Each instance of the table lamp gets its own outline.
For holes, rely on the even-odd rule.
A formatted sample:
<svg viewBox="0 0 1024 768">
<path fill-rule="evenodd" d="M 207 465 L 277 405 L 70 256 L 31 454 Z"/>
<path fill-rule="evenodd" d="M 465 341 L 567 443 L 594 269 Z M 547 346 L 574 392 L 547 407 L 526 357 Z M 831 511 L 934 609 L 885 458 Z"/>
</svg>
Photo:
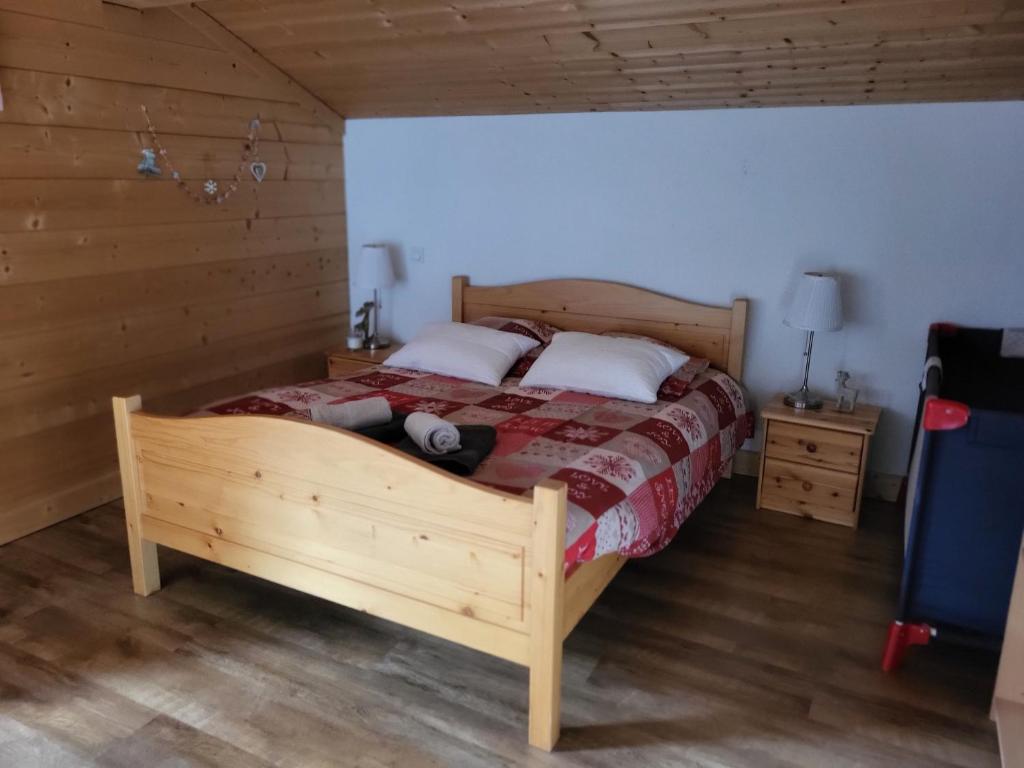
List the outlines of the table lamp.
<svg viewBox="0 0 1024 768">
<path fill-rule="evenodd" d="M 387 245 L 381 244 L 364 244 L 361 249 L 361 257 L 359 267 L 358 282 L 361 287 L 373 289 L 373 298 L 372 331 L 366 343 L 367 349 L 382 349 L 390 346 L 390 341 L 379 334 L 379 319 L 381 306 L 380 295 L 380 290 L 393 286 L 395 282 L 395 275 Z"/>
<path fill-rule="evenodd" d="M 784 401 L 786 405 L 799 409 L 813 410 L 822 408 L 822 400 L 814 396 L 808 389 L 808 381 L 814 335 L 815 331 L 836 331 L 842 327 L 842 309 L 838 278 L 817 272 L 807 272 L 801 276 L 794 298 L 783 322 L 788 326 L 806 331 L 803 384 L 800 389 L 785 396 Z"/>
</svg>

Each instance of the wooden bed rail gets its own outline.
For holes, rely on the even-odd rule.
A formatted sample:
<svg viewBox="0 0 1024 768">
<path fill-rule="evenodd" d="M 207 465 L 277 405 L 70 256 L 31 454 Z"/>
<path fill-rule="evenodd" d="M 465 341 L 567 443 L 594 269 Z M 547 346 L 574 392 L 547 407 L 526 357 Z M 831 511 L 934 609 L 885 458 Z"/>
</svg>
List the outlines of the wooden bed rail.
<svg viewBox="0 0 1024 768">
<path fill-rule="evenodd" d="M 506 494 L 451 475 L 390 448 L 350 432 L 288 418 L 264 416 L 158 417 L 142 412 L 140 396 L 113 400 L 134 591 L 145 596 L 161 588 L 156 545 L 166 546 L 528 666 L 530 679 L 529 740 L 533 745 L 550 751 L 558 738 L 563 637 L 601 590 L 574 590 L 574 605 L 568 607 L 563 572 L 567 498 L 565 484 L 548 480 L 536 485 L 532 499 Z M 612 564 L 602 557 L 599 576 L 602 580 Z"/>
</svg>

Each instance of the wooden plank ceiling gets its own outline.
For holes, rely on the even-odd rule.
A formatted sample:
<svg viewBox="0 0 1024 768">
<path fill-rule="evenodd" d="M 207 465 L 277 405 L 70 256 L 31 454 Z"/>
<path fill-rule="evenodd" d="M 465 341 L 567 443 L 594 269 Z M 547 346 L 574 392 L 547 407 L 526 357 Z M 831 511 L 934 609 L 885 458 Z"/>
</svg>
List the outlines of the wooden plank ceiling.
<svg viewBox="0 0 1024 768">
<path fill-rule="evenodd" d="M 199 6 L 346 117 L 517 113 L 1007 99 L 1024 98 L 1024 0 L 667 0 L 208 0 Z"/>
</svg>

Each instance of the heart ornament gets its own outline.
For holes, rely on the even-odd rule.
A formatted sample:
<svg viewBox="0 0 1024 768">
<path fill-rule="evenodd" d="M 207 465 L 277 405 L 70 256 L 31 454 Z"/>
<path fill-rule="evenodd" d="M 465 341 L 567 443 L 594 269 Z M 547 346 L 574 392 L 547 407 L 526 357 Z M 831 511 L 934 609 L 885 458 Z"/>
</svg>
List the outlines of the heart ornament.
<svg viewBox="0 0 1024 768">
<path fill-rule="evenodd" d="M 260 161 L 251 163 L 250 168 L 252 174 L 255 180 L 260 183 L 264 180 L 267 170 L 267 166 L 265 162 Z"/>
</svg>

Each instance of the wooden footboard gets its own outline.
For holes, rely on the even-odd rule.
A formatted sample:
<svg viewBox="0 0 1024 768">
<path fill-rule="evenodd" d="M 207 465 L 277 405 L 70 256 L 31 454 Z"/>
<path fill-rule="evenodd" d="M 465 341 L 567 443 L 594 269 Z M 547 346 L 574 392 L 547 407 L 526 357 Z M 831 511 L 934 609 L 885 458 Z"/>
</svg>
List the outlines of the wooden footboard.
<svg viewBox="0 0 1024 768">
<path fill-rule="evenodd" d="M 140 397 L 113 399 L 134 587 L 143 596 L 160 588 L 156 544 L 168 546 L 530 667 L 529 741 L 533 745 L 550 751 L 558 739 L 562 641 L 622 564 L 623 558 L 609 556 L 582 567 L 566 585 L 563 572 L 567 487 L 549 480 L 535 487 L 532 499 L 508 495 L 451 475 L 383 445 L 343 430 L 279 417 L 249 416 L 166 418 L 142 413 Z"/>
</svg>

